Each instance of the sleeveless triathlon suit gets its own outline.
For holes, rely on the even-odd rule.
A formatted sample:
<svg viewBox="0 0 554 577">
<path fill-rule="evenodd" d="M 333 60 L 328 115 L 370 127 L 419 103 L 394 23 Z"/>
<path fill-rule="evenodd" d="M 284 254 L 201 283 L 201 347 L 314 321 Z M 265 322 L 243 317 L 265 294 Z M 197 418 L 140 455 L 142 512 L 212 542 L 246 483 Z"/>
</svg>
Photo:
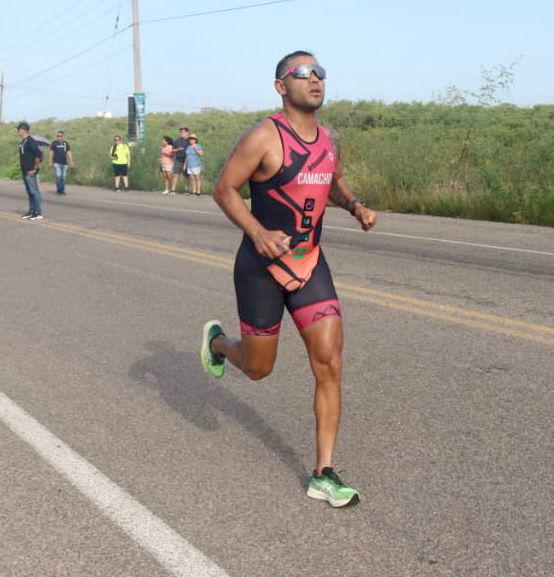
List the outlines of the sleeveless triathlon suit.
<svg viewBox="0 0 554 577">
<path fill-rule="evenodd" d="M 258 254 L 250 237 L 244 235 L 235 260 L 234 279 L 242 333 L 266 336 L 278 334 L 285 305 L 289 311 L 297 327 L 301 331 L 316 322 L 330 316 L 341 316 L 340 306 L 329 269 L 319 245 L 323 218 L 337 164 L 334 146 L 324 129 L 318 124 L 316 138 L 312 143 L 302 140 L 281 112 L 270 116 L 280 136 L 283 153 L 283 164 L 274 176 L 263 182 L 250 181 L 252 215 L 268 230 L 281 230 L 291 237 L 291 253 L 276 259 L 267 259 Z"/>
</svg>

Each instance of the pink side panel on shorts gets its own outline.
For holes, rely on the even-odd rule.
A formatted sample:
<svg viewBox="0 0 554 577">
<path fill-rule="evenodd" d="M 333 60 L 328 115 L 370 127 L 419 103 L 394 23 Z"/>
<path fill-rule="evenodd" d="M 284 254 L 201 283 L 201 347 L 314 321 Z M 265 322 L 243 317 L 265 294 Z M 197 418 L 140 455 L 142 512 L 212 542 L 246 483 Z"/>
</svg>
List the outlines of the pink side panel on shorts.
<svg viewBox="0 0 554 577">
<path fill-rule="evenodd" d="M 341 309 L 339 299 L 331 299 L 308 305 L 304 307 L 292 311 L 291 315 L 299 331 L 303 331 L 304 330 L 313 324 L 328 317 L 341 317 Z"/>
<path fill-rule="evenodd" d="M 265 328 L 260 328 L 254 327 L 248 324 L 241 320 L 240 323 L 241 332 L 242 334 L 258 336 L 273 336 L 278 335 L 280 330 L 281 322 L 279 322 L 269 327 Z"/>
</svg>

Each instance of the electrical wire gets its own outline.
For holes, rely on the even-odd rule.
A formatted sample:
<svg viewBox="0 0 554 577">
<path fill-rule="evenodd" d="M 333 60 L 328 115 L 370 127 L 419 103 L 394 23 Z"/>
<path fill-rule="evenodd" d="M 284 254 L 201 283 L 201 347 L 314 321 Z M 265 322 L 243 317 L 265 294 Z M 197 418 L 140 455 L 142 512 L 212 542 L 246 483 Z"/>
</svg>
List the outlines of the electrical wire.
<svg viewBox="0 0 554 577">
<path fill-rule="evenodd" d="M 79 69 L 63 76 L 49 81 L 45 84 L 35 85 L 31 84 L 25 89 L 20 89 L 12 92 L 6 94 L 11 98 L 26 94 L 26 89 L 31 88 L 37 91 L 45 90 L 54 85 L 79 75 L 85 71 L 113 58 L 114 56 L 131 50 L 133 46 L 126 46 L 114 52 L 112 52 L 84 66 L 79 67 Z M 80 80 L 79 84 L 83 84 Z"/>
<path fill-rule="evenodd" d="M 110 33 L 110 35 L 70 56 L 55 64 L 46 69 L 44 69 L 37 73 L 20 81 L 8 86 L 12 88 L 18 87 L 46 74 L 59 67 L 73 60 L 112 39 L 114 35 Z M 117 35 L 121 34 L 131 28 L 133 24 L 129 24 L 118 32 Z"/>
<path fill-rule="evenodd" d="M 55 21 L 59 21 L 60 16 L 58 13 L 55 17 L 39 25 L 35 28 L 28 32 L 28 36 L 33 36 L 35 32 L 42 31 L 43 27 Z M 21 40 L 19 39 L 2 50 L 1 52 L 9 52 L 13 48 L 17 47 L 21 44 Z M 65 14 L 86 0 L 78 0 L 64 10 L 63 13 Z"/>
<path fill-rule="evenodd" d="M 296 0 L 272 0 L 272 1 L 233 7 L 222 9 L 217 9 L 213 10 L 187 14 L 178 16 L 160 18 L 141 21 L 141 24 L 147 24 L 156 23 L 174 20 L 184 19 L 214 14 L 231 12 L 265 6 L 285 3 L 296 2 Z"/>
<path fill-rule="evenodd" d="M 69 56 L 47 68 L 40 71 L 22 80 L 4 87 L 12 89 L 29 83 L 36 79 L 41 77 L 90 51 L 107 42 L 112 41 L 112 46 L 115 37 L 124 33 L 128 30 L 133 27 L 133 22 L 118 30 L 85 48 Z M 141 24 L 152 24 L 156 23 L 197 17 L 215 14 L 225 13 L 279 4 L 296 2 L 298 0 L 272 0 L 263 2 L 207 11 L 192 13 L 176 16 L 145 20 L 141 21 Z M 83 0 L 79 0 L 69 7 L 72 8 L 82 3 Z M 89 9 L 78 16 L 75 20 L 90 12 L 93 9 Z M 106 1 L 107 0 L 100 0 L 100 2 L 96 2 L 94 9 Z M 58 17 L 48 21 L 49 23 L 58 19 Z M 107 58 L 111 58 L 114 54 L 113 51 Z M 78 72 L 82 72 L 83 68 L 80 68 Z M 59 79 L 54 82 L 59 82 Z"/>
<path fill-rule="evenodd" d="M 116 8 L 110 8 L 109 10 L 96 17 L 80 27 L 67 33 L 60 34 L 52 41 L 45 45 L 41 45 L 31 44 L 28 49 L 20 52 L 15 57 L 4 62 L 3 67 L 5 68 L 26 59 L 35 54 L 43 52 L 48 48 L 66 40 L 67 38 L 79 33 L 89 26 L 96 23 L 105 16 L 113 12 Z M 78 20 L 87 14 L 95 10 L 108 0 L 101 0 L 95 4 L 95 5 L 72 20 L 60 25 L 62 29 Z"/>
<path fill-rule="evenodd" d="M 103 108 L 104 114 L 107 112 L 108 104 L 110 97 L 111 86 L 112 82 L 113 72 L 116 62 L 116 57 L 117 53 L 114 51 L 117 33 L 120 20 L 122 4 L 123 0 L 119 2 L 118 10 L 114 26 L 112 41 L 112 54 L 115 56 L 109 60 L 106 73 L 104 96 L 102 100 L 101 107 Z"/>
</svg>

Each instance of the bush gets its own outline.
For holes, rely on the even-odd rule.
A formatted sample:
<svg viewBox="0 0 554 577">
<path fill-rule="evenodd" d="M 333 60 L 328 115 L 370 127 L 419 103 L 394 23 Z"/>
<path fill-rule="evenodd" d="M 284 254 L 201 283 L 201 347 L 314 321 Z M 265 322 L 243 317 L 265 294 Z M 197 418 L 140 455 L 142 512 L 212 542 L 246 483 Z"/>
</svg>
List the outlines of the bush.
<svg viewBox="0 0 554 577">
<path fill-rule="evenodd" d="M 321 122 L 337 129 L 341 138 L 341 156 L 344 169 L 353 191 L 377 209 L 554 226 L 554 105 L 522 108 L 504 104 L 494 107 L 413 103 L 398 103 L 387 105 L 379 101 L 332 102 L 321 109 Z M 213 110 L 195 114 L 147 114 L 147 138 L 142 146 L 133 148 L 134 161 L 130 174 L 132 188 L 158 190 L 162 184 L 158 169 L 159 140 L 163 134 L 176 134 L 179 126 L 186 125 L 192 128 L 205 148 L 204 192 L 210 191 L 235 141 L 245 129 L 265 117 L 269 112 L 240 113 Z M 126 119 L 81 118 L 64 122 L 48 119 L 35 123 L 32 128 L 35 133 L 53 139 L 57 129 L 62 128 L 73 147 L 76 166 L 69 174 L 70 183 L 112 187 L 112 170 L 108 154 L 114 134 L 126 134 Z M 0 176 L 20 178 L 17 156 L 17 137 L 13 128 L 4 124 L 0 129 Z M 49 171 L 43 169 L 43 179 L 52 179 Z"/>
</svg>

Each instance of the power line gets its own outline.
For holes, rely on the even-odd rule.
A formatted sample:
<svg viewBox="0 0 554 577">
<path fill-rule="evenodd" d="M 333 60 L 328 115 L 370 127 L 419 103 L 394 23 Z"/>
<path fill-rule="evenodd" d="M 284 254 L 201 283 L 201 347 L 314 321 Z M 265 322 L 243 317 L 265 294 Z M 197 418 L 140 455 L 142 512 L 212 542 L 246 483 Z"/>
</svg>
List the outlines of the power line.
<svg viewBox="0 0 554 577">
<path fill-rule="evenodd" d="M 106 113 L 110 96 L 113 73 L 113 69 L 115 68 L 116 60 L 116 55 L 119 53 L 114 51 L 115 44 L 116 40 L 116 35 L 118 31 L 118 27 L 120 22 L 121 11 L 123 0 L 119 2 L 118 10 L 114 26 L 114 30 L 112 40 L 112 55 L 115 58 L 110 58 L 107 68 L 106 72 L 105 87 L 105 96 L 103 97 L 102 102 L 104 113 Z"/>
<path fill-rule="evenodd" d="M 48 68 L 41 71 L 29 77 L 10 86 L 12 88 L 14 88 L 27 83 L 39 77 L 44 75 L 68 62 L 77 58 L 95 48 L 112 39 L 114 35 L 112 34 L 108 36 L 82 50 L 62 60 Z M 124 33 L 127 30 L 133 25 L 129 24 L 118 32 L 117 35 Z"/>
<path fill-rule="evenodd" d="M 128 25 L 85 48 L 67 57 L 53 65 L 34 74 L 14 84 L 5 86 L 5 88 L 15 88 L 28 83 L 47 74 L 52 71 L 77 58 L 99 46 L 113 39 L 131 28 L 133 24 Z M 142 21 L 142 24 L 150 24 L 174 20 L 178 20 L 215 14 L 231 12 L 286 3 L 296 2 L 296 0 L 270 0 L 270 1 L 207 11 L 186 14 L 182 15 Z M 75 7 L 84 0 L 79 0 L 69 8 Z M 49 23 L 58 19 L 55 18 L 47 22 Z M 101 0 L 100 3 L 102 3 L 107 0 Z M 88 9 L 85 14 L 92 10 Z M 83 12 L 82 14 L 78 17 L 83 17 Z M 95 7 L 99 6 L 98 2 Z"/>
<path fill-rule="evenodd" d="M 230 12 L 271 5 L 294 2 L 297 0 L 273 0 L 271 1 L 246 5 L 208 11 L 187 14 L 179 16 L 167 17 L 156 19 L 145 20 L 140 23 L 144 24 L 158 23 L 166 21 L 184 19 L 214 14 Z"/>
<path fill-rule="evenodd" d="M 89 26 L 98 22 L 98 20 L 111 13 L 116 9 L 111 7 L 109 10 L 96 17 L 80 27 L 66 34 L 60 35 L 52 41 L 45 45 L 30 44 L 27 49 L 20 52 L 13 58 L 6 61 L 5 60 L 4 67 L 9 66 L 28 58 L 34 54 L 41 52 L 52 46 L 65 40 L 69 37 L 73 36 Z M 78 20 L 89 13 L 95 10 L 108 0 L 101 0 L 95 4 L 95 5 L 68 22 L 62 23 L 58 26 L 62 29 Z"/>
<path fill-rule="evenodd" d="M 30 88 L 34 88 L 38 91 L 45 90 L 49 87 L 65 80 L 79 75 L 83 72 L 107 60 L 111 59 L 115 56 L 131 50 L 132 46 L 125 46 L 102 57 L 84 66 L 82 66 L 77 70 L 63 76 L 50 81 L 45 84 L 37 85 L 30 84 Z M 25 90 L 20 89 L 9 95 L 11 98 L 25 94 Z"/>
<path fill-rule="evenodd" d="M 31 31 L 27 33 L 27 37 L 32 37 L 36 32 L 41 31 L 43 27 L 55 21 L 59 21 L 60 15 L 58 13 L 55 17 L 39 25 Z M 2 52 L 9 52 L 12 48 L 19 47 L 21 43 L 21 39 L 18 39 L 3 50 Z M 68 7 L 69 8 L 64 9 L 63 14 L 65 14 L 86 0 L 78 0 L 73 4 Z"/>
</svg>

